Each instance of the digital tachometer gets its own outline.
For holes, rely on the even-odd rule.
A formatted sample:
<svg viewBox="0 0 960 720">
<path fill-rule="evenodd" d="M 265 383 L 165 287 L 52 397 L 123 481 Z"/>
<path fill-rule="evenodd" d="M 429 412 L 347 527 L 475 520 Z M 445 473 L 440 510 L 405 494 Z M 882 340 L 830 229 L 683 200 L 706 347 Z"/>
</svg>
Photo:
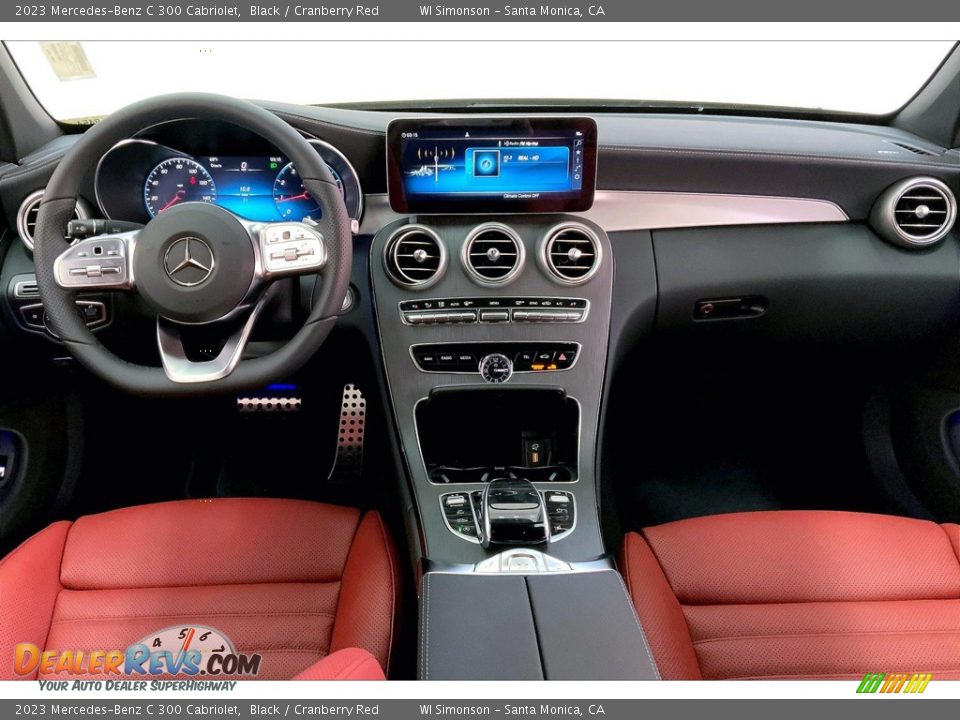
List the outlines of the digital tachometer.
<svg viewBox="0 0 960 720">
<path fill-rule="evenodd" d="M 278 174 L 273 185 L 273 196 L 277 211 L 281 218 L 300 221 L 306 219 L 319 220 L 321 211 L 319 206 L 305 189 L 294 165 L 291 161 L 285 165 Z M 343 183 L 340 176 L 334 168 L 328 165 L 329 169 L 342 193 L 343 189 Z"/>
</svg>

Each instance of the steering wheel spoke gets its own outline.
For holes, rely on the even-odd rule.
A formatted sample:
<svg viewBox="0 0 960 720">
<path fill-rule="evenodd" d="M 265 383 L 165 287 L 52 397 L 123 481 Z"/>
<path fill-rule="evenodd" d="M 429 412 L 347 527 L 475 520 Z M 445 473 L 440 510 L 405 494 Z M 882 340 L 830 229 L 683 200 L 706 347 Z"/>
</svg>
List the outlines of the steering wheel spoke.
<svg viewBox="0 0 960 720">
<path fill-rule="evenodd" d="M 277 278 L 316 273 L 325 267 L 327 260 L 327 253 L 323 236 L 317 227 L 307 222 L 278 222 L 265 224 L 252 224 L 248 228 L 257 246 L 259 254 L 258 276 L 262 280 L 269 281 Z"/>
<path fill-rule="evenodd" d="M 196 361 L 189 358 L 183 339 L 184 325 L 160 316 L 157 319 L 157 337 L 162 366 L 165 374 L 172 381 L 178 383 L 206 383 L 223 378 L 231 374 L 242 358 L 257 320 L 268 299 L 266 292 L 251 310 L 245 321 L 228 337 L 216 357 L 210 360 Z"/>
<path fill-rule="evenodd" d="M 62 288 L 69 290 L 131 290 L 134 286 L 132 263 L 136 241 L 140 229 L 117 234 L 96 236 L 76 243 L 60 254 L 54 261 L 54 272 L 57 284 Z"/>
</svg>

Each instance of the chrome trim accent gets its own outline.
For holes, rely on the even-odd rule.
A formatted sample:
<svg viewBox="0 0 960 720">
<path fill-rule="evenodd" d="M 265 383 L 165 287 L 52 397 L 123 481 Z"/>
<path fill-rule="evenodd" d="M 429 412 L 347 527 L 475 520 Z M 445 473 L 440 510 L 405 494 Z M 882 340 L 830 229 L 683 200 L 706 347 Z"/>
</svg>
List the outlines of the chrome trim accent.
<svg viewBox="0 0 960 720">
<path fill-rule="evenodd" d="M 216 265 L 216 258 L 212 249 L 207 242 L 198 237 L 192 236 L 184 236 L 174 241 L 167 249 L 163 259 L 163 264 L 166 274 L 174 283 L 183 287 L 192 287 L 202 284 L 211 276 Z M 191 245 L 195 243 L 205 249 L 210 258 L 209 267 L 192 256 Z M 203 276 L 194 281 L 186 281 L 180 280 L 176 276 L 184 270 L 193 268 L 202 272 Z M 184 245 L 182 260 L 176 263 L 172 263 L 171 254 L 180 244 Z"/>
<path fill-rule="evenodd" d="M 519 308 L 513 307 L 505 308 L 476 308 L 478 315 L 476 321 L 460 323 L 438 323 L 442 326 L 483 324 L 506 325 L 517 322 L 512 319 L 512 311 Z M 591 306 L 589 299 L 576 297 L 536 295 L 509 295 L 509 297 L 524 299 L 549 299 L 559 297 L 570 300 L 583 300 L 586 304 L 581 318 L 577 320 L 551 321 L 519 321 L 520 325 L 556 325 L 560 326 L 581 324 L 587 320 Z M 511 313 L 511 319 L 507 322 L 491 323 L 479 320 L 479 309 L 505 309 Z M 398 301 L 397 306 L 402 324 L 411 327 L 425 327 L 429 325 L 411 323 L 406 320 L 401 306 L 404 301 Z M 462 295 L 457 297 L 425 298 L 420 302 L 435 302 L 464 299 Z M 438 308 L 434 312 L 457 312 L 458 309 Z M 430 313 L 432 310 L 421 310 L 419 311 L 406 311 L 414 313 Z M 458 310 L 471 311 L 471 307 Z"/>
<path fill-rule="evenodd" d="M 95 199 L 100 210 L 106 219 L 112 219 L 105 209 L 100 196 L 99 186 L 99 182 L 101 167 L 104 160 L 108 155 L 118 148 L 128 144 L 137 143 L 166 148 L 181 156 L 189 157 L 186 153 L 169 147 L 156 142 L 140 138 L 128 138 L 118 142 L 101 155 L 96 165 L 94 181 L 94 191 Z"/>
<path fill-rule="evenodd" d="M 608 232 L 731 225 L 782 224 L 821 222 L 845 222 L 850 219 L 839 206 L 828 200 L 774 196 L 646 191 L 605 191 L 597 191 L 591 210 L 572 214 L 592 221 Z"/>
<path fill-rule="evenodd" d="M 895 244 L 908 249 L 916 249 L 930 246 L 939 242 L 951 231 L 957 218 L 957 201 L 951 189 L 943 182 L 935 178 L 922 176 L 904 179 L 886 189 L 875 202 L 870 214 L 870 223 L 884 238 Z M 906 193 L 923 188 L 927 188 L 942 195 L 947 205 L 947 214 L 941 228 L 933 234 L 926 236 L 914 236 L 904 231 L 896 222 L 896 207 Z"/>
<path fill-rule="evenodd" d="M 40 298 L 39 291 L 37 282 L 35 280 L 31 281 L 20 281 L 15 284 L 14 293 L 14 297 L 17 299 L 23 299 Z M 28 287 L 32 287 L 32 292 L 27 290 Z"/>
<path fill-rule="evenodd" d="M 298 397 L 267 397 L 239 396 L 236 400 L 236 407 L 238 411 L 243 413 L 262 412 L 295 412 L 301 409 L 302 403 L 302 398 Z"/>
<path fill-rule="evenodd" d="M 579 222 L 564 222 L 550 228 L 544 235 L 538 246 L 538 260 L 541 268 L 550 279 L 560 284 L 571 287 L 578 286 L 586 283 L 593 278 L 599 269 L 603 260 L 602 244 L 594 231 Z M 582 277 L 572 279 L 564 276 L 556 269 L 550 259 L 550 250 L 558 235 L 569 230 L 575 230 L 584 234 L 593 246 L 595 255 L 592 268 Z"/>
<path fill-rule="evenodd" d="M 460 345 L 480 344 L 485 345 L 512 344 L 537 345 L 552 345 L 563 343 L 576 346 L 576 355 L 573 363 L 567 368 L 548 371 L 518 370 L 512 370 L 512 375 L 527 374 L 548 375 L 555 372 L 564 372 L 572 369 L 578 364 L 582 349 L 582 343 L 571 341 L 499 341 L 473 340 L 471 341 L 451 341 L 447 343 L 443 341 L 418 343 L 409 346 L 408 351 L 415 369 L 422 373 L 434 375 L 438 374 L 479 376 L 479 371 L 460 371 L 424 370 L 417 364 L 414 354 L 414 349 L 431 345 L 441 345 L 445 344 Z M 490 384 L 481 380 L 482 385 L 486 386 Z"/>
<path fill-rule="evenodd" d="M 491 575 L 495 573 L 479 571 L 477 566 L 499 556 L 496 555 L 474 564 L 458 563 L 449 563 L 429 561 L 430 569 L 423 577 L 434 574 L 441 575 L 470 575 L 474 574 L 485 575 Z M 566 564 L 572 568 L 568 571 L 555 571 L 550 574 L 577 574 L 617 570 L 609 555 L 590 561 L 579 561 L 569 562 L 555 558 L 553 559 Z"/>
<path fill-rule="evenodd" d="M 553 489 L 554 490 L 539 490 L 543 501 L 544 511 L 546 515 L 548 527 L 550 530 L 550 543 L 557 542 L 571 535 L 576 528 L 579 518 L 575 493 L 569 491 Z M 558 493 L 568 495 L 571 499 L 573 507 L 573 522 L 570 528 L 558 534 L 554 535 L 549 527 L 550 518 L 547 509 L 546 495 L 550 493 Z"/>
<path fill-rule="evenodd" d="M 241 328 L 230 337 L 217 357 L 209 361 L 195 362 L 188 359 L 179 334 L 176 330 L 175 324 L 164 325 L 169 322 L 159 315 L 157 321 L 157 338 L 164 372 L 171 381 L 178 383 L 193 383 L 210 382 L 228 376 L 241 360 L 256 321 L 268 301 L 270 294 L 265 292 Z"/>
<path fill-rule="evenodd" d="M 75 243 L 61 253 L 54 261 L 53 270 L 56 282 L 61 288 L 77 291 L 110 290 L 129 290 L 134 288 L 133 260 L 140 229 L 112 235 L 99 235 Z M 103 245 L 112 246 L 113 255 L 107 254 L 93 255 L 84 249 L 98 247 L 102 249 Z M 88 252 L 87 257 L 82 256 L 84 252 Z"/>
<path fill-rule="evenodd" d="M 513 360 L 501 353 L 497 352 L 491 352 L 478 360 L 478 372 L 484 383 L 491 384 L 500 384 L 508 382 L 514 373 L 513 366 Z M 507 365 L 507 371 L 505 377 L 501 380 L 487 378 L 484 373 L 484 366 L 488 363 L 496 359 L 502 359 L 506 361 Z"/>
<path fill-rule="evenodd" d="M 461 246 L 461 263 L 469 277 L 479 285 L 487 287 L 501 287 L 507 285 L 517 278 L 524 268 L 526 257 L 525 245 L 518 233 L 509 226 L 498 222 L 486 222 L 472 229 Z M 491 230 L 501 232 L 512 241 L 517 251 L 517 257 L 515 265 L 503 278 L 496 280 L 491 280 L 482 276 L 470 262 L 470 248 L 480 235 Z"/>
<path fill-rule="evenodd" d="M 836 204 L 826 199 L 710 193 L 692 193 L 649 191 L 622 191 L 598 190 L 595 194 L 593 207 L 589 211 L 571 214 L 594 222 L 608 233 L 622 231 L 736 225 L 813 223 L 848 222 L 850 217 Z M 408 216 L 397 213 L 390 208 L 388 195 L 384 194 L 368 194 L 366 198 L 366 214 L 360 228 L 361 233 L 371 235 L 392 222 Z"/>
<path fill-rule="evenodd" d="M 480 530 L 479 523 L 472 500 L 472 491 L 457 491 L 443 494 L 438 497 L 440 504 L 442 517 L 445 525 L 450 532 L 459 538 L 472 543 L 480 545 L 481 541 L 479 537 Z M 475 527 L 477 528 L 478 537 L 471 537 L 455 531 L 450 524 L 445 512 L 444 498 L 453 495 L 459 495 L 464 493 L 467 497 L 467 503 L 471 511 Z"/>
<path fill-rule="evenodd" d="M 448 261 L 448 255 L 446 245 L 435 231 L 428 227 L 417 223 L 410 223 L 394 230 L 388 238 L 384 246 L 383 257 L 384 267 L 389 278 L 400 287 L 411 290 L 420 290 L 428 288 L 440 280 L 446 272 Z M 433 239 L 438 248 L 440 259 L 436 272 L 427 280 L 417 281 L 406 276 L 398 277 L 391 265 L 391 257 L 393 263 L 397 263 L 396 254 L 396 247 L 405 236 L 414 233 L 421 233 L 427 235 Z M 399 268 L 396 272 L 402 274 Z"/>
<path fill-rule="evenodd" d="M 515 575 L 568 573 L 574 570 L 571 564 L 544 552 L 530 547 L 519 546 L 507 549 L 474 565 L 474 572 L 478 574 L 508 574 Z M 536 570 L 512 570 L 508 568 L 510 559 L 518 555 L 530 557 L 536 566 Z"/>
<path fill-rule="evenodd" d="M 33 205 L 39 206 L 45 193 L 45 189 L 38 189 L 29 194 L 21 203 L 17 211 L 16 224 L 19 237 L 27 249 L 32 253 L 34 249 L 34 237 L 27 230 L 27 214 Z M 74 212 L 76 219 L 84 220 L 91 218 L 92 212 L 87 202 L 78 196 Z M 65 240 L 69 239 L 65 235 Z"/>
<path fill-rule="evenodd" d="M 324 236 L 310 222 L 283 221 L 261 224 L 253 223 L 237 218 L 246 227 L 254 242 L 259 260 L 258 272 L 261 279 L 267 281 L 280 277 L 319 273 L 326 265 L 327 255 Z M 292 235 L 296 232 L 302 233 L 298 238 Z M 287 257 L 287 251 L 293 253 Z M 289 236 L 284 239 L 284 232 Z M 280 250 L 285 251 L 281 256 Z"/>
<path fill-rule="evenodd" d="M 358 173 L 353 165 L 345 155 L 338 148 L 327 142 L 314 136 L 307 137 L 307 142 L 313 145 L 327 149 L 337 155 L 345 164 L 352 174 L 358 190 L 359 205 L 356 216 L 350 216 L 358 224 L 354 234 L 358 234 L 359 230 L 359 223 L 363 216 L 365 207 L 365 197 Z"/>
</svg>

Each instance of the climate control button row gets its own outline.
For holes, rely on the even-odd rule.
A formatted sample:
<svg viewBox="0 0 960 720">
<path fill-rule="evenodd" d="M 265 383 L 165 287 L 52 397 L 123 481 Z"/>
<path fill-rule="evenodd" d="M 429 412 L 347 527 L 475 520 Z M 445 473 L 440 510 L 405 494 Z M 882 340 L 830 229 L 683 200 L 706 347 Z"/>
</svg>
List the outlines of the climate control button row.
<svg viewBox="0 0 960 720">
<path fill-rule="evenodd" d="M 588 301 L 581 298 L 494 297 L 490 298 L 455 298 L 406 301 L 400 303 L 401 318 L 406 324 L 415 325 L 488 323 L 523 322 L 580 322 L 585 319 L 588 311 Z"/>
</svg>

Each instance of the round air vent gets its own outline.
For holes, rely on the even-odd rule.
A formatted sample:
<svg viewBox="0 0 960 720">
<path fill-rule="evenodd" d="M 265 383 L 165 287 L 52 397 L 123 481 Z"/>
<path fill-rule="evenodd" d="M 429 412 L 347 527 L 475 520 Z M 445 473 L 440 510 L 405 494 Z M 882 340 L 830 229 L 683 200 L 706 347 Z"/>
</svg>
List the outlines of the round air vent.
<svg viewBox="0 0 960 720">
<path fill-rule="evenodd" d="M 17 227 L 19 236 L 26 247 L 32 252 L 34 248 L 34 235 L 40 206 L 45 190 L 37 190 L 32 193 L 21 203 L 17 215 Z M 78 200 L 74 213 L 74 219 L 86 219 L 90 217 L 89 209 L 82 200 Z"/>
<path fill-rule="evenodd" d="M 525 257 L 524 245 L 518 234 L 507 226 L 497 223 L 487 223 L 476 228 L 468 235 L 462 247 L 462 262 L 469 275 L 480 284 L 490 286 L 498 286 L 506 284 L 515 278 L 522 268 Z"/>
<path fill-rule="evenodd" d="M 551 229 L 546 235 L 541 245 L 540 258 L 541 265 L 551 277 L 562 284 L 579 285 L 589 280 L 599 268 L 602 257 L 601 245 L 595 233 L 584 226 L 576 223 L 565 223 Z"/>
<path fill-rule="evenodd" d="M 888 188 L 876 202 L 871 213 L 871 223 L 885 238 L 903 247 L 914 248 L 929 246 L 941 240 L 952 228 L 956 220 L 957 208 L 955 197 L 947 185 L 936 178 L 909 178 Z"/>
<path fill-rule="evenodd" d="M 420 225 L 411 224 L 402 227 L 394 232 L 385 246 L 385 264 L 389 275 L 396 284 L 413 289 L 420 289 L 428 287 L 436 282 L 442 275 L 447 265 L 447 255 L 445 245 L 437 235 L 430 229 Z"/>
</svg>

